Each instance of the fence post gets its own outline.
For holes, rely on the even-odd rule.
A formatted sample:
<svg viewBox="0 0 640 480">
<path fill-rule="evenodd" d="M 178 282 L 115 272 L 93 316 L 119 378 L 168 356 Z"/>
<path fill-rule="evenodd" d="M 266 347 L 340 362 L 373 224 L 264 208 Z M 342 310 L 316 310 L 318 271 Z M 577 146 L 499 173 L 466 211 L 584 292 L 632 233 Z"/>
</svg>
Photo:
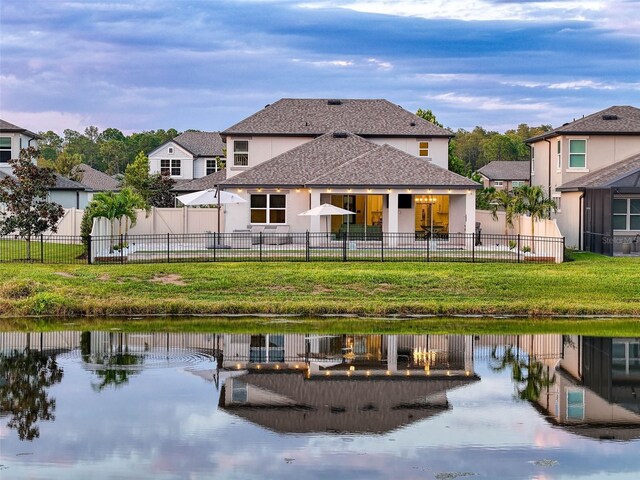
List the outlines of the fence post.
<svg viewBox="0 0 640 480">
<path fill-rule="evenodd" d="M 41 233 L 40 238 L 40 253 L 41 263 L 44 263 L 44 255 L 43 240 L 43 236 Z"/>
<path fill-rule="evenodd" d="M 343 236 L 343 261 L 346 262 L 347 260 L 347 236 L 346 232 Z"/>
<path fill-rule="evenodd" d="M 517 239 L 517 252 L 518 250 L 517 257 L 517 262 L 520 263 L 521 261 L 521 236 L 518 232 Z"/>
<path fill-rule="evenodd" d="M 259 260 L 262 261 L 263 249 L 263 235 L 261 230 L 259 233 Z"/>
<path fill-rule="evenodd" d="M 123 264 L 124 262 L 124 249 L 123 236 L 124 235 L 120 234 L 120 242 L 119 240 L 120 246 L 120 263 Z"/>
<path fill-rule="evenodd" d="M 309 262 L 310 260 L 310 235 L 308 229 L 306 232 L 306 261 Z"/>
<path fill-rule="evenodd" d="M 472 263 L 475 263 L 475 254 L 476 236 L 476 232 L 472 233 Z"/>
<path fill-rule="evenodd" d="M 92 237 L 90 233 L 87 238 L 87 264 L 91 265 L 92 263 Z"/>
<path fill-rule="evenodd" d="M 566 248 L 566 237 L 562 237 L 562 262 L 566 261 L 565 260 Z"/>
<path fill-rule="evenodd" d="M 167 241 L 166 245 L 167 249 L 167 263 L 170 263 L 170 234 L 168 231 L 167 236 Z"/>
</svg>

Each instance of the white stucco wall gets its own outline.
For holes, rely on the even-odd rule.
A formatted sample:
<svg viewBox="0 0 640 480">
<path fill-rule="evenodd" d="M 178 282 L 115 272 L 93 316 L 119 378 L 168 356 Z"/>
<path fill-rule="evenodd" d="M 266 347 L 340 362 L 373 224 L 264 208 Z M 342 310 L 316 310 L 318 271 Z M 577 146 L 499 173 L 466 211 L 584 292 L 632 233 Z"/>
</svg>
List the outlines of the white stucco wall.
<svg viewBox="0 0 640 480">
<path fill-rule="evenodd" d="M 423 158 L 430 158 L 433 163 L 443 168 L 448 169 L 448 139 L 444 138 L 435 138 L 423 137 L 407 138 L 385 137 L 379 137 L 375 138 L 366 138 L 372 142 L 381 145 L 386 144 L 415 156 L 419 156 L 419 142 L 429 142 L 429 157 Z"/>
<path fill-rule="evenodd" d="M 19 133 L 11 133 L 1 132 L 0 137 L 7 137 L 11 139 L 11 159 L 15 159 L 19 158 L 21 148 L 22 149 L 31 146 L 38 148 L 38 144 L 37 140 L 30 137 L 26 135 Z M 0 170 L 6 173 L 11 173 L 12 171 L 8 163 L 4 162 L 0 162 Z M 30 139 L 32 141 L 29 143 Z"/>
</svg>

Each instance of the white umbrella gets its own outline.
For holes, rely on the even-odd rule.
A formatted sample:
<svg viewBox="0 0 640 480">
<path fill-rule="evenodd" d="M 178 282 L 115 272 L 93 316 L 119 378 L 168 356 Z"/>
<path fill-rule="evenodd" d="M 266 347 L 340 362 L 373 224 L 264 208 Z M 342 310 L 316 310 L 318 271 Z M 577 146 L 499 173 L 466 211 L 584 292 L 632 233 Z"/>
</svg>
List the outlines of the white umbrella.
<svg viewBox="0 0 640 480">
<path fill-rule="evenodd" d="M 345 215 L 355 215 L 355 212 L 350 211 L 330 204 L 325 204 L 318 206 L 297 215 L 302 216 L 322 216 Z M 326 221 L 327 225 L 327 232 L 329 231 L 328 224 L 328 217 Z M 347 235 L 348 233 L 349 224 L 347 221 Z"/>
<path fill-rule="evenodd" d="M 217 205 L 217 233 L 220 234 L 220 206 L 223 204 L 229 204 L 246 203 L 247 201 L 240 196 L 231 192 L 223 191 L 218 191 L 218 189 L 209 189 L 178 196 L 177 195 L 177 200 L 187 206 L 208 205 Z"/>
<path fill-rule="evenodd" d="M 218 189 L 209 189 L 182 195 L 176 197 L 180 202 L 187 206 L 232 204 L 237 203 L 246 203 L 246 200 L 234 193 L 225 191 L 221 191 L 218 197 Z"/>
</svg>

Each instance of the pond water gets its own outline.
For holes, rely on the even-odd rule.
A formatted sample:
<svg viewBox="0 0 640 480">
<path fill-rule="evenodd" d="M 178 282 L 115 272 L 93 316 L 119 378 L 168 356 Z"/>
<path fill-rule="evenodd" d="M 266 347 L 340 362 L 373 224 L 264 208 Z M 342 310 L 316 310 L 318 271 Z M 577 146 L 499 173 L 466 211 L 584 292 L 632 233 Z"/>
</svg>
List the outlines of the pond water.
<svg viewBox="0 0 640 480">
<path fill-rule="evenodd" d="M 550 335 L 477 336 L 467 335 L 272 335 L 67 332 L 0 334 L 0 479 L 75 479 L 98 478 L 209 479 L 443 479 L 466 478 L 511 479 L 638 479 L 640 470 L 640 339 Z"/>
</svg>

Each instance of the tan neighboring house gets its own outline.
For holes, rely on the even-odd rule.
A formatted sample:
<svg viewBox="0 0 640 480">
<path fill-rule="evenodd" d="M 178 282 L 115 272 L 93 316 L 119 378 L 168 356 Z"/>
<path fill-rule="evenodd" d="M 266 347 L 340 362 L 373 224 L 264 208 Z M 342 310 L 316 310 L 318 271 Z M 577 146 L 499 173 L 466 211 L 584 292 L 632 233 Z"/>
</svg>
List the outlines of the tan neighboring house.
<svg viewBox="0 0 640 480">
<path fill-rule="evenodd" d="M 531 184 L 540 186 L 558 203 L 559 209 L 555 217 L 568 246 L 572 246 L 600 253 L 612 254 L 626 249 L 640 232 L 640 157 L 640 109 L 632 106 L 613 106 L 561 126 L 527 141 L 531 148 Z"/>
<path fill-rule="evenodd" d="M 478 170 L 483 182 L 484 189 L 493 187 L 497 190 L 502 190 L 511 191 L 515 188 L 530 184 L 530 165 L 528 161 L 492 161 Z"/>
</svg>

